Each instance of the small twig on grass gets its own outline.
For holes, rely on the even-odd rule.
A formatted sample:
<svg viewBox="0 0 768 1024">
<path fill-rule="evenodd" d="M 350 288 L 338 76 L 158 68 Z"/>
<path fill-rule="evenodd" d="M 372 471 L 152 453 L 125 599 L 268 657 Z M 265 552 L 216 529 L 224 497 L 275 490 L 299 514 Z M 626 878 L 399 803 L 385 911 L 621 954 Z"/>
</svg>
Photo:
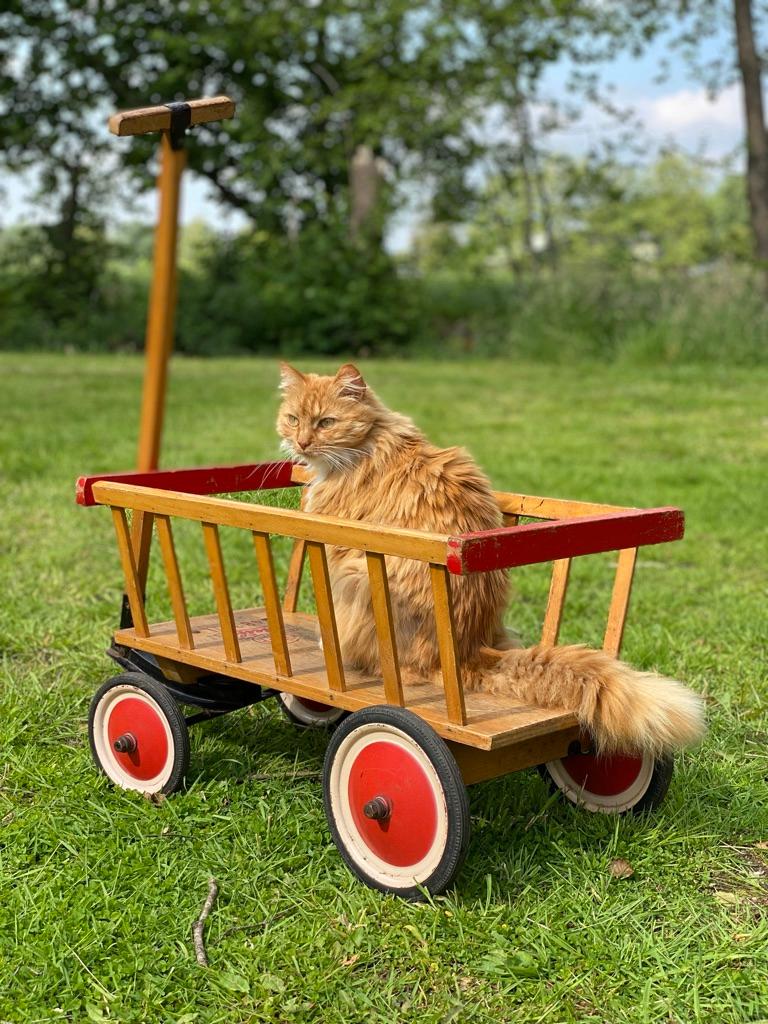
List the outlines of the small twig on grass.
<svg viewBox="0 0 768 1024">
<path fill-rule="evenodd" d="M 216 879 L 210 877 L 208 894 L 199 917 L 193 926 L 193 938 L 196 957 L 198 964 L 202 966 L 208 966 L 208 961 L 204 943 L 203 934 L 204 924 L 214 905 L 218 894 L 218 885 Z"/>
</svg>

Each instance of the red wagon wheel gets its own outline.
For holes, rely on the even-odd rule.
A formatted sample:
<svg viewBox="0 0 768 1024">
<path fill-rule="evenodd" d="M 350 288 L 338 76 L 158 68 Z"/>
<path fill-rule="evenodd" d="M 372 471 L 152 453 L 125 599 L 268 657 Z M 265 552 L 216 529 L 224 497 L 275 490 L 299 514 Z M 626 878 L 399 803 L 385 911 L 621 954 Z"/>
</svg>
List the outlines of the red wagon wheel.
<svg viewBox="0 0 768 1024">
<path fill-rule="evenodd" d="M 190 752 L 188 730 L 183 714 L 173 698 L 162 686 L 141 673 L 125 673 L 108 680 L 97 691 L 91 703 L 89 717 L 89 738 L 93 758 L 100 770 L 118 787 L 147 793 L 171 793 L 181 788 L 188 770 Z"/>
<path fill-rule="evenodd" d="M 327 729 L 334 726 L 349 713 L 343 709 L 281 691 L 277 696 L 277 700 L 283 713 L 288 720 L 297 727 L 303 729 Z"/>
<path fill-rule="evenodd" d="M 416 715 L 403 709 L 380 705 L 353 713 L 335 730 L 326 753 L 324 769 L 324 796 L 326 813 L 333 838 L 348 867 L 370 887 L 414 899 L 424 899 L 423 890 L 439 895 L 452 883 L 464 858 L 469 841 L 470 821 L 466 789 L 457 763 L 444 741 Z"/>
<path fill-rule="evenodd" d="M 589 812 L 609 814 L 639 813 L 653 809 L 662 803 L 673 776 L 673 758 L 658 758 L 651 754 L 619 754 L 601 755 L 591 752 L 574 754 L 541 765 L 539 770 L 554 791 L 559 791 L 567 801 Z"/>
</svg>

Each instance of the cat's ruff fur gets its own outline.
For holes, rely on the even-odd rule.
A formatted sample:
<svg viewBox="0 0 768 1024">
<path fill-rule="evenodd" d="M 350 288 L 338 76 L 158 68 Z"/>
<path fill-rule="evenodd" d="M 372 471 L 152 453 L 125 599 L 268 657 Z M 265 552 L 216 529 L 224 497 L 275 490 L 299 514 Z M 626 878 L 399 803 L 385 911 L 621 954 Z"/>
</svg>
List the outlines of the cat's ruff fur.
<svg viewBox="0 0 768 1024">
<path fill-rule="evenodd" d="M 386 408 L 349 363 L 333 377 L 303 374 L 283 363 L 281 375 L 282 402 L 276 424 L 286 450 L 314 471 L 306 507 L 313 512 L 377 524 L 454 534 L 500 527 L 503 520 L 487 479 L 462 448 L 440 449 L 430 443 L 408 418 Z M 696 741 L 705 731 L 701 698 L 678 682 L 634 669 L 603 652 L 579 646 L 541 647 L 511 650 L 490 667 L 480 653 L 483 646 L 507 647 L 502 621 L 507 595 L 506 572 L 493 571 L 452 578 L 455 624 L 465 687 L 508 695 L 530 705 L 571 710 L 594 737 L 599 751 L 648 751 L 659 754 Z M 429 568 L 416 560 L 386 556 L 397 645 L 404 683 L 441 678 Z M 365 555 L 357 550 L 329 547 L 328 561 L 343 661 L 367 673 L 380 674 Z"/>
</svg>

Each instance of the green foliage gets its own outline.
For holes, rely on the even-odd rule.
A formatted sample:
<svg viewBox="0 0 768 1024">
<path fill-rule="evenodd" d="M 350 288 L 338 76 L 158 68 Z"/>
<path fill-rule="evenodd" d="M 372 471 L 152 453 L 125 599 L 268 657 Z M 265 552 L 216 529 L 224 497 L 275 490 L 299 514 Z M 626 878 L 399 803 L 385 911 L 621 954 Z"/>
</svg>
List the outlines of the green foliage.
<svg viewBox="0 0 768 1024">
<path fill-rule="evenodd" d="M 696 273 L 682 272 L 659 275 L 582 266 L 550 276 L 515 279 L 498 275 L 471 277 L 455 274 L 429 277 L 424 283 L 423 296 L 425 315 L 430 325 L 427 342 L 416 347 L 422 354 L 439 351 L 442 355 L 517 358 L 564 364 L 579 358 L 658 364 L 700 363 L 756 365 L 768 363 L 768 320 L 757 274 L 747 268 L 724 265 Z"/>
<path fill-rule="evenodd" d="M 410 343 L 418 326 L 418 310 L 406 283 L 398 277 L 390 258 L 379 249 L 352 242 L 343 230 L 310 226 L 295 239 L 256 233 L 227 238 L 208 235 L 196 254 L 195 267 L 185 270 L 181 281 L 177 331 L 184 351 L 203 354 L 234 351 L 383 354 Z"/>
<path fill-rule="evenodd" d="M 620 16 L 606 17 L 591 0 L 562 0 L 535 8 L 454 0 L 449 5 L 391 0 L 369 5 L 347 0 L 320 3 L 273 0 L 267 4 L 243 4 L 225 0 L 110 0 L 95 5 L 88 0 L 11 0 L 0 15 L 0 99 L 8 141 L 4 159 L 13 167 L 41 161 L 65 192 L 74 168 L 96 185 L 104 168 L 81 157 L 84 152 L 117 152 L 94 114 L 205 94 L 228 93 L 239 103 L 236 121 L 196 129 L 189 144 L 190 166 L 211 181 L 222 201 L 245 212 L 260 227 L 273 231 L 289 218 L 329 220 L 348 207 L 348 163 L 357 146 L 368 143 L 399 175 L 419 164 L 420 174 L 459 179 L 479 151 L 468 120 L 518 79 L 531 85 L 581 32 L 617 36 Z M 145 184 L 155 140 L 135 140 L 122 149 L 120 165 L 137 172 Z"/>
<path fill-rule="evenodd" d="M 670 154 L 648 170 L 631 171 L 615 165 L 589 166 L 562 159 L 545 166 L 554 248 L 537 252 L 526 246 L 520 227 L 522 192 L 517 179 L 492 179 L 473 220 L 459 229 L 444 223 L 427 225 L 417 236 L 412 253 L 395 261 L 369 236 L 352 241 L 342 217 L 309 223 L 292 235 L 250 229 L 236 235 L 219 234 L 200 222 L 182 231 L 176 350 L 196 354 L 247 352 L 382 354 L 405 350 L 451 354 L 511 355 L 554 362 L 580 357 L 666 362 L 760 363 L 768 359 L 768 321 L 757 273 L 750 264 L 745 201 L 735 176 L 712 183 L 695 163 Z M 151 268 L 151 228 L 127 224 L 107 241 L 94 225 L 82 224 L 73 235 L 82 259 L 67 271 L 44 228 L 18 228 L 0 234 L 0 348 L 139 349 L 143 342 Z M 543 238 L 540 210 L 530 230 Z"/>
<path fill-rule="evenodd" d="M 540 169 L 541 198 L 531 208 L 520 169 L 490 178 L 459 235 L 448 223 L 427 224 L 417 236 L 414 255 L 417 264 L 426 274 L 441 269 L 524 273 L 541 266 L 555 264 L 567 274 L 577 265 L 589 264 L 607 271 L 645 264 L 662 272 L 725 260 L 749 261 L 750 249 L 746 196 L 742 180 L 734 175 L 715 175 L 693 158 L 671 151 L 650 165 L 631 168 L 614 161 L 578 160 L 562 155 L 551 156 Z M 532 244 L 526 244 L 525 225 L 528 220 Z"/>
</svg>

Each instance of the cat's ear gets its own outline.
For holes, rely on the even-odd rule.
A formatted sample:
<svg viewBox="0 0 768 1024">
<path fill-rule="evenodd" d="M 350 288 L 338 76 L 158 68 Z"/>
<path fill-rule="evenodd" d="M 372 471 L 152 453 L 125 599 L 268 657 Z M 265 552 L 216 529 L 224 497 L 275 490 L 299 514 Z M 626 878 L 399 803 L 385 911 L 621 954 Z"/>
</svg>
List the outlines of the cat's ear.
<svg viewBox="0 0 768 1024">
<path fill-rule="evenodd" d="M 302 373 L 284 362 L 280 362 L 280 390 L 284 392 L 291 387 L 303 384 L 306 379 Z"/>
<path fill-rule="evenodd" d="M 366 392 L 367 386 L 359 370 L 352 364 L 348 363 L 341 367 L 337 373 L 334 379 L 340 386 L 340 392 L 341 396 L 362 399 Z"/>
</svg>

